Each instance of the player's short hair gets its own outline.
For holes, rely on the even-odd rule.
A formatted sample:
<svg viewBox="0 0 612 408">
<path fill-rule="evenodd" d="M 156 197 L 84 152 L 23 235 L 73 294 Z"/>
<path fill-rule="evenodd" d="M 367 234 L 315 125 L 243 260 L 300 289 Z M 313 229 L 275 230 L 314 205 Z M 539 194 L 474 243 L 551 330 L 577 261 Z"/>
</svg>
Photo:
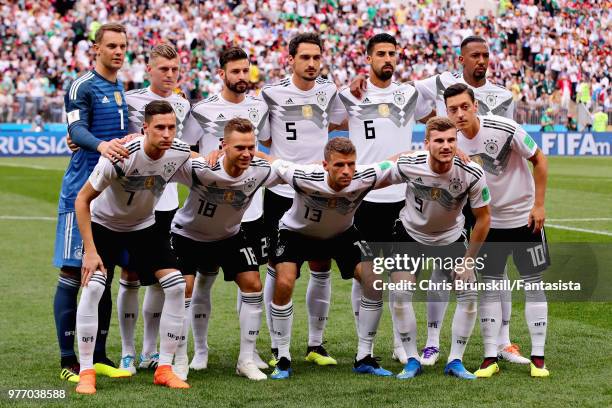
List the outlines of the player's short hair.
<svg viewBox="0 0 612 408">
<path fill-rule="evenodd" d="M 443 94 L 444 100 L 446 104 L 447 99 L 463 93 L 467 93 L 469 95 L 472 102 L 475 102 L 475 96 L 473 90 L 465 84 L 461 83 L 456 83 L 446 88 Z"/>
<path fill-rule="evenodd" d="M 121 24 L 117 23 L 108 23 L 100 26 L 95 34 L 94 41 L 96 44 L 100 44 L 106 31 L 110 31 L 118 33 L 122 33 L 126 35 L 127 39 L 127 34 L 125 26 Z"/>
<path fill-rule="evenodd" d="M 329 140 L 325 146 L 324 151 L 324 159 L 328 162 L 331 158 L 331 153 L 339 153 L 345 155 L 356 154 L 356 149 L 354 145 L 350 139 L 345 137 L 336 137 Z"/>
<path fill-rule="evenodd" d="M 147 104 L 145 108 L 144 115 L 144 120 L 147 124 L 151 123 L 152 118 L 157 115 L 164 114 L 174 113 L 172 106 L 169 102 L 161 100 L 156 100 Z"/>
<path fill-rule="evenodd" d="M 426 124 L 425 136 L 425 140 L 429 140 L 432 131 L 438 131 L 443 132 L 450 129 L 456 129 L 455 124 L 451 120 L 446 117 L 435 116 L 429 119 Z"/>
<path fill-rule="evenodd" d="M 151 51 L 149 57 L 149 62 L 155 58 L 160 57 L 171 60 L 179 57 L 177 50 L 171 45 L 167 43 L 161 43 L 154 47 Z"/>
<path fill-rule="evenodd" d="M 368 55 L 371 55 L 374 48 L 376 44 L 387 43 L 391 44 L 397 47 L 397 42 L 395 38 L 391 35 L 387 33 L 379 33 L 370 38 L 367 44 L 366 50 Z"/>
<path fill-rule="evenodd" d="M 250 133 L 254 132 L 254 128 L 252 123 L 249 119 L 237 117 L 232 119 L 227 122 L 224 128 L 224 140 L 226 140 L 232 132 L 245 133 Z"/>
<path fill-rule="evenodd" d="M 241 48 L 237 47 L 231 47 L 222 51 L 219 57 L 219 65 L 221 69 L 225 69 L 226 64 L 229 62 L 241 60 L 249 58 L 247 53 Z"/>
<path fill-rule="evenodd" d="M 297 35 L 290 40 L 289 45 L 289 54 L 294 58 L 297 54 L 298 48 L 300 44 L 305 43 L 313 44 L 318 46 L 322 53 L 323 49 L 321 40 L 318 34 L 314 33 L 303 33 Z"/>
<path fill-rule="evenodd" d="M 487 44 L 487 42 L 483 37 L 474 35 L 473 36 L 469 36 L 462 40 L 460 47 L 460 49 L 462 49 L 466 46 L 471 43 L 482 43 Z"/>
</svg>

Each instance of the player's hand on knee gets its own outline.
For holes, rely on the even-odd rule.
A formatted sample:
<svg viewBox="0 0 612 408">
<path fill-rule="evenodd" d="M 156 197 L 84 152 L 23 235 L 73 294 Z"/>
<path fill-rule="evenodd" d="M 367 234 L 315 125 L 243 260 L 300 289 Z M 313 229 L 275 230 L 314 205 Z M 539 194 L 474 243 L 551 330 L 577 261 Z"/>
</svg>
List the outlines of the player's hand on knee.
<svg viewBox="0 0 612 408">
<path fill-rule="evenodd" d="M 95 252 L 85 252 L 82 259 L 81 276 L 81 286 L 87 286 L 93 273 L 99 270 L 106 275 L 106 270 L 103 264 L 101 257 Z"/>
<path fill-rule="evenodd" d="M 101 142 L 98 146 L 98 150 L 102 156 L 107 158 L 110 160 L 116 160 L 121 161 L 125 158 L 129 157 L 129 152 L 121 142 L 120 139 L 114 139 L 110 141 L 105 141 Z"/>
<path fill-rule="evenodd" d="M 459 149 L 456 150 L 456 155 L 462 162 L 467 164 L 468 163 L 472 160 L 471 159 L 466 153 Z"/>
<path fill-rule="evenodd" d="M 66 137 L 66 142 L 69 149 L 73 152 L 79 151 L 80 147 L 74 143 L 73 142 L 70 136 L 70 134 L 67 134 Z"/>
<path fill-rule="evenodd" d="M 529 216 L 528 227 L 533 228 L 533 232 L 536 233 L 540 231 L 543 228 L 545 220 L 545 211 L 544 206 L 534 206 L 530 212 Z"/>
<path fill-rule="evenodd" d="M 466 261 L 460 266 L 456 266 L 451 274 L 453 281 L 460 281 L 468 283 L 472 283 L 476 281 L 474 269 L 471 265 L 466 265 Z"/>
</svg>

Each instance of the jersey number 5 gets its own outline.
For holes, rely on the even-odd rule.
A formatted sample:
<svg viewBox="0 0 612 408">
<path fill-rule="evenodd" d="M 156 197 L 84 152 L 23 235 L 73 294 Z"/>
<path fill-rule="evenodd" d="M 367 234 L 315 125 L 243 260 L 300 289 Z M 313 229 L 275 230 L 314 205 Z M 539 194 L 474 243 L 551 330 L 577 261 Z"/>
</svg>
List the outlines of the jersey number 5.
<svg viewBox="0 0 612 408">
<path fill-rule="evenodd" d="M 289 140 L 297 140 L 297 131 L 295 127 L 295 122 L 286 122 L 286 132 L 291 134 L 291 136 L 287 136 L 286 139 Z"/>
</svg>

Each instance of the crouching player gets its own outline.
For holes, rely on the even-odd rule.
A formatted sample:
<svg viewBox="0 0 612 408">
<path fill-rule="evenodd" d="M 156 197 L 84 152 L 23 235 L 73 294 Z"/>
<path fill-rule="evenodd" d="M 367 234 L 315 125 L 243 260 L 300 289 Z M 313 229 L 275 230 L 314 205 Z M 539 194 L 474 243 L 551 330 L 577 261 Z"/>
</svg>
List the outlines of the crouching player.
<svg viewBox="0 0 612 408">
<path fill-rule="evenodd" d="M 490 196 L 482 168 L 474 162 L 464 163 L 456 157 L 457 135 L 456 127 L 448 118 L 434 117 L 427 121 L 425 137 L 425 146 L 427 150 L 400 157 L 389 176 L 389 183 L 403 182 L 407 184 L 405 205 L 395 226 L 394 237 L 395 252 L 401 251 L 415 258 L 434 259 L 433 265 L 445 272 L 451 281 L 475 282 L 474 271 L 477 254 L 488 233 L 490 221 L 489 208 Z M 463 354 L 475 323 L 477 310 L 477 290 L 456 290 L 457 306 L 452 325 L 452 341 L 450 354 L 444 372 L 464 379 L 476 379 L 475 375 L 466 370 L 462 362 Z M 412 304 L 413 290 L 393 290 L 391 308 L 394 315 L 394 321 L 409 361 L 397 378 L 402 379 L 412 378 L 422 372 L 417 350 L 416 335 L 417 324 Z M 468 198 L 476 221 L 467 249 L 463 232 L 464 218 L 462 210 Z M 391 272 L 391 283 L 415 282 L 420 268 L 414 268 L 418 270 Z M 445 261 L 450 257 L 455 270 L 447 269 L 451 264 Z"/>
<path fill-rule="evenodd" d="M 335 259 L 343 279 L 357 279 L 364 289 L 359 308 L 358 331 L 358 349 L 354 365 L 354 372 L 390 377 L 390 372 L 381 367 L 371 354 L 372 346 L 382 312 L 382 291 L 375 290 L 371 262 L 373 255 L 369 247 L 353 224 L 354 213 L 369 191 L 387 186 L 385 175 L 392 166 L 391 162 L 360 166 L 356 166 L 356 150 L 350 139 L 340 137 L 329 140 L 325 148 L 323 165 L 299 165 L 280 160 L 275 161 L 273 166 L 285 183 L 291 185 L 296 193 L 292 206 L 279 221 L 279 234 L 271 254 L 276 265 L 277 279 L 271 308 L 272 332 L 278 348 L 278 363 L 270 378 L 285 379 L 291 375 L 291 357 L 289 352 L 293 319 L 292 293 L 302 262 L 314 259 Z"/>
<path fill-rule="evenodd" d="M 268 377 L 258 368 L 255 359 L 255 344 L 260 329 L 263 310 L 263 298 L 257 258 L 254 247 L 241 228 L 241 219 L 261 186 L 267 187 L 279 184 L 280 180 L 267 161 L 254 157 L 256 146 L 255 130 L 249 119 L 233 118 L 225 125 L 222 146 L 224 155 L 210 164 L 200 160 L 193 160 L 189 166 L 187 183 L 190 187 L 190 192 L 183 207 L 176 214 L 171 225 L 172 243 L 178 257 L 180 269 L 186 276 L 201 273 L 199 278 L 216 274 L 221 266 L 226 281 L 234 281 L 240 289 L 241 303 L 239 310 L 240 332 L 240 351 L 236 369 L 237 374 L 252 380 L 264 380 Z M 201 285 L 194 286 L 192 307 L 198 310 L 209 300 L 209 290 L 205 292 Z M 193 331 L 202 329 L 202 325 L 197 320 L 205 318 L 199 313 L 194 313 Z M 201 332 L 193 336 L 202 336 Z"/>
<path fill-rule="evenodd" d="M 189 388 L 188 384 L 178 378 L 172 371 L 171 363 L 180 337 L 183 323 L 185 281 L 177 267 L 177 262 L 167 239 L 155 227 L 154 209 L 168 182 L 189 162 L 190 150 L 188 145 L 174 138 L 176 131 L 176 118 L 172 107 L 167 101 L 153 101 L 145 107 L 144 137 L 138 137 L 126 145 L 130 157 L 122 162 L 101 158 L 88 180 L 79 193 L 75 202 L 78 225 L 84 242 L 84 252 L 82 266 L 82 294 L 77 311 L 77 332 L 80 361 L 80 380 L 75 392 L 82 394 L 96 394 L 96 376 L 93 367 L 93 354 L 98 324 L 98 305 L 106 284 L 106 273 L 117 265 L 126 249 L 133 261 L 141 282 L 146 285 L 159 282 L 164 292 L 165 298 L 160 321 L 160 360 L 154 375 L 154 383 L 172 388 Z"/>
</svg>

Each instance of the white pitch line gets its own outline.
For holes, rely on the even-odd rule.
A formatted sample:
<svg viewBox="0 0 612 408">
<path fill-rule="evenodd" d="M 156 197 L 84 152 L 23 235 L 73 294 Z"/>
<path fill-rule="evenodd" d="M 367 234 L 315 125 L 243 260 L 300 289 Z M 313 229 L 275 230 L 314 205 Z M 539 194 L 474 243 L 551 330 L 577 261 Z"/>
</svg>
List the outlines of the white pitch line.
<svg viewBox="0 0 612 408">
<path fill-rule="evenodd" d="M 56 217 L 34 216 L 14 216 L 0 215 L 0 220 L 28 220 L 49 221 L 54 221 L 58 219 Z"/>
<path fill-rule="evenodd" d="M 0 162 L 0 167 L 8 167 L 23 168 L 27 168 L 39 170 L 44 170 L 61 171 L 62 169 L 55 168 L 51 167 L 47 167 L 38 165 L 32 165 L 9 163 L 4 163 Z"/>
<path fill-rule="evenodd" d="M 559 229 L 572 231 L 579 232 L 588 233 L 607 236 L 612 236 L 611 232 L 596 230 L 586 229 L 582 228 L 572 227 L 560 225 L 546 223 L 544 227 L 549 227 Z"/>
<path fill-rule="evenodd" d="M 568 218 L 548 219 L 545 221 L 558 222 L 576 222 L 583 221 L 587 222 L 594 221 L 612 221 L 612 218 L 608 218 L 602 217 L 604 218 Z"/>
</svg>

